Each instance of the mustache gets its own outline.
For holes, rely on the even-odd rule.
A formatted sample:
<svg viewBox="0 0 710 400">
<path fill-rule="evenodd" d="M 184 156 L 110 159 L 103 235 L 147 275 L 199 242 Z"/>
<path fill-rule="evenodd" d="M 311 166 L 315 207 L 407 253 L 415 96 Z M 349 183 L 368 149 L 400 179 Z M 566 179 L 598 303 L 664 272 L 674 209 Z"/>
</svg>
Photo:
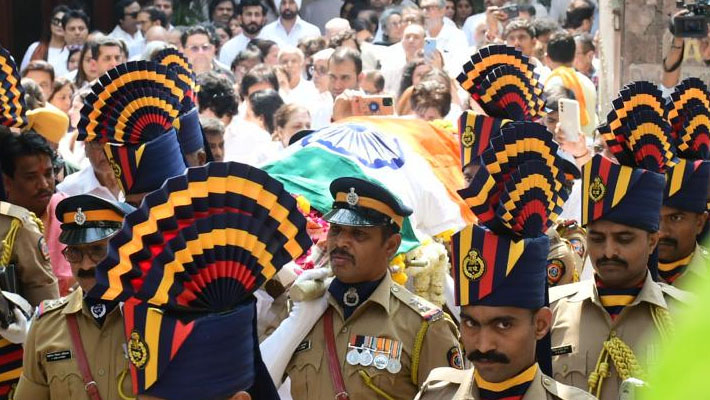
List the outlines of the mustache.
<svg viewBox="0 0 710 400">
<path fill-rule="evenodd" d="M 335 255 L 348 258 L 352 261 L 354 260 L 354 256 L 349 253 L 343 249 L 341 248 L 335 248 L 328 254 L 331 256 Z"/>
<path fill-rule="evenodd" d="M 467 355 L 467 359 L 472 362 L 481 361 L 485 361 L 501 363 L 507 364 L 511 362 L 506 355 L 492 350 L 484 353 L 475 350 Z"/>
<path fill-rule="evenodd" d="M 261 27 L 259 24 L 255 23 L 251 23 L 244 25 L 242 28 L 248 32 L 254 32 L 258 31 Z"/>
<path fill-rule="evenodd" d="M 611 263 L 623 265 L 624 267 L 628 267 L 628 263 L 624 260 L 618 257 L 615 256 L 611 258 L 603 257 L 597 260 L 597 264 L 600 265 L 608 263 Z"/>
<path fill-rule="evenodd" d="M 39 191 L 36 196 L 39 197 L 45 196 L 49 196 L 53 195 L 53 192 L 48 190 L 41 190 L 43 191 Z"/>
<path fill-rule="evenodd" d="M 671 238 L 663 238 L 659 239 L 659 245 L 663 244 L 664 245 L 672 246 L 673 247 L 677 247 L 678 243 L 679 242 L 675 239 Z"/>
<path fill-rule="evenodd" d="M 78 269 L 77 274 L 78 278 L 94 278 L 95 276 L 95 268 L 91 268 L 89 269 Z"/>
</svg>

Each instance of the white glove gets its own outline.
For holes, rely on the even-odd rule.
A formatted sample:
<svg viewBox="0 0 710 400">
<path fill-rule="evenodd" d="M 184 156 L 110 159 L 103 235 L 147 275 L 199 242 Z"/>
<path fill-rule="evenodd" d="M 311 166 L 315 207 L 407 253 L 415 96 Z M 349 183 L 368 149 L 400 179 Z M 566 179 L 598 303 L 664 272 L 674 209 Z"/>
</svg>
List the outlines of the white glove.
<svg viewBox="0 0 710 400">
<path fill-rule="evenodd" d="M 323 280 L 332 274 L 331 270 L 328 268 L 315 268 L 313 269 L 305 270 L 296 278 L 295 283 L 299 283 L 304 281 L 313 280 Z"/>
<path fill-rule="evenodd" d="M 301 273 L 295 281 L 289 290 L 289 297 L 295 302 L 308 301 L 322 297 L 327 289 L 329 285 L 328 277 L 332 274 L 330 268 L 315 268 L 310 270 L 306 270 Z"/>
<path fill-rule="evenodd" d="M 15 321 L 6 329 L 0 328 L 0 336 L 15 344 L 24 344 L 29 329 L 28 320 L 26 316 L 16 307 L 13 310 Z"/>
<path fill-rule="evenodd" d="M 260 350 L 265 364 L 276 387 L 280 386 L 287 366 L 292 356 L 296 349 L 317 322 L 328 307 L 326 296 L 322 296 L 312 300 L 299 302 L 295 302 L 293 307 L 289 315 L 269 337 L 260 344 Z"/>
<path fill-rule="evenodd" d="M 461 320 L 460 315 L 460 307 L 455 305 L 455 298 L 454 281 L 452 277 L 448 274 L 446 274 L 445 277 L 446 278 L 444 288 L 444 292 L 445 302 L 447 306 L 453 315 L 452 315 L 459 324 Z"/>
</svg>

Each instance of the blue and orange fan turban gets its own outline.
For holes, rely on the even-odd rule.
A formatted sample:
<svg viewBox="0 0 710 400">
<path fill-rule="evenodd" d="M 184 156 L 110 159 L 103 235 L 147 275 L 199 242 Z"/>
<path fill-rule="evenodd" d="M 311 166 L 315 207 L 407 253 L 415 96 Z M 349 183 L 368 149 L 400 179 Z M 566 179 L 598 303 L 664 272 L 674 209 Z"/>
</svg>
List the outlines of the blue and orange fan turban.
<svg viewBox="0 0 710 400">
<path fill-rule="evenodd" d="M 14 60 L 9 51 L 0 46 L 0 125 L 23 129 L 28 123 L 26 115 L 27 107 L 25 103 L 24 96 L 25 92 L 20 83 L 21 78 Z"/>
<path fill-rule="evenodd" d="M 558 146 L 553 140 L 553 135 L 541 125 L 530 122 L 510 122 L 493 138 L 481 157 L 482 167 L 476 172 L 469 187 L 458 191 L 479 219 L 479 224 L 467 227 L 453 237 L 453 261 L 457 305 L 476 305 L 507 306 L 536 309 L 545 305 L 545 290 L 547 258 L 549 239 L 544 233 L 554 223 L 568 196 L 566 188 L 569 183 L 564 159 L 557 157 Z"/>
<path fill-rule="evenodd" d="M 152 60 L 174 71 L 177 75 L 177 83 L 181 88 L 185 94 L 181 103 L 180 122 L 180 128 L 178 131 L 178 139 L 184 155 L 190 154 L 204 147 L 204 141 L 197 106 L 197 91 L 196 78 L 191 66 L 184 54 L 174 48 L 170 47 L 157 52 L 152 58 Z"/>
<path fill-rule="evenodd" d="M 88 295 L 97 298 L 125 301 L 124 317 L 133 384 L 138 393 L 171 399 L 222 398 L 257 385 L 272 384 L 267 375 L 259 377 L 254 371 L 264 372 L 259 353 L 255 325 L 255 303 L 252 294 L 276 273 L 283 265 L 304 253 L 312 243 L 306 232 L 306 220 L 298 210 L 295 199 L 279 183 L 262 170 L 238 163 L 211 163 L 201 167 L 189 168 L 185 174 L 170 179 L 158 190 L 146 196 L 140 208 L 127 216 L 123 227 L 109 242 L 108 256 L 96 268 L 96 285 Z"/>
<path fill-rule="evenodd" d="M 613 101 L 614 109 L 608 114 L 606 125 L 602 126 L 599 131 L 618 163 L 618 165 L 601 156 L 596 156 L 583 167 L 582 174 L 583 191 L 582 206 L 582 224 L 586 225 L 598 219 L 604 219 L 652 232 L 658 231 L 665 172 L 676 164 L 675 149 L 671 135 L 671 126 L 664 118 L 665 112 L 663 99 L 660 91 L 654 84 L 647 82 L 633 82 L 620 91 L 620 96 Z"/>
<path fill-rule="evenodd" d="M 470 93 L 475 100 L 489 116 L 519 121 L 528 120 L 536 120 L 544 116 L 544 102 L 542 98 L 543 88 L 536 73 L 533 72 L 534 67 L 528 58 L 515 48 L 503 45 L 491 45 L 483 48 L 472 55 L 470 60 L 463 67 L 463 72 L 456 78 L 462 87 Z"/>
<path fill-rule="evenodd" d="M 475 113 L 471 111 L 466 111 L 459 117 L 459 137 L 462 168 L 471 163 L 479 163 L 479 158 L 488 147 L 491 139 L 495 136 L 499 134 L 500 129 L 512 120 L 492 117 Z"/>
<path fill-rule="evenodd" d="M 144 193 L 157 189 L 166 179 L 181 174 L 186 167 L 177 134 L 180 124 L 179 116 L 186 91 L 174 70 L 154 62 L 139 61 L 122 64 L 100 77 L 84 101 L 78 126 L 78 140 L 102 142 L 110 164 L 125 194 Z"/>
<path fill-rule="evenodd" d="M 675 88 L 668 105 L 669 122 L 673 125 L 673 129 L 678 161 L 676 165 L 668 169 L 664 199 L 665 206 L 696 213 L 702 213 L 706 211 L 710 194 L 710 115 L 709 106 L 710 94 L 706 86 L 696 78 L 690 78 L 683 81 Z"/>
</svg>

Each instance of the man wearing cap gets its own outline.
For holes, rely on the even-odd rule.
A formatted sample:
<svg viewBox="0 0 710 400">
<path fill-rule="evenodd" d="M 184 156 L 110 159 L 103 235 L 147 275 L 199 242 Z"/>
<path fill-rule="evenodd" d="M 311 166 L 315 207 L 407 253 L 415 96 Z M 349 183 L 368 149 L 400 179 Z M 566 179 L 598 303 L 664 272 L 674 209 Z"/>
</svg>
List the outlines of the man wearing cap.
<svg viewBox="0 0 710 400">
<path fill-rule="evenodd" d="M 286 369 L 286 374 L 291 378 L 291 393 L 294 400 L 307 399 L 342 398 L 346 393 L 351 398 L 413 398 L 430 371 L 439 366 L 463 367 L 457 329 L 449 317 L 436 307 L 393 282 L 388 270 L 389 261 L 396 253 L 401 241 L 400 231 L 405 218 L 413 212 L 401 203 L 392 193 L 378 185 L 361 179 L 345 177 L 333 181 L 329 189 L 334 198 L 333 209 L 323 217 L 331 224 L 327 239 L 327 249 L 335 278 L 329 286 L 327 297 L 328 308 L 295 351 Z"/>
<path fill-rule="evenodd" d="M 62 222 L 59 240 L 68 246 L 63 252 L 80 287 L 67 296 L 56 300 L 45 300 L 38 308 L 25 343 L 23 369 L 15 396 L 19 399 L 81 399 L 92 398 L 117 399 L 132 392 L 124 344 L 123 320 L 117 302 L 107 302 L 91 299 L 84 296 L 95 284 L 94 272 L 96 264 L 105 257 L 108 240 L 120 228 L 125 215 L 133 209 L 125 203 L 115 203 L 93 195 L 77 195 L 62 200 L 56 210 L 56 216 Z"/>
<path fill-rule="evenodd" d="M 710 160 L 680 158 L 679 163 L 667 172 L 667 177 L 660 223 L 660 237 L 658 246 L 659 270 L 660 277 L 664 282 L 680 288 L 685 289 L 698 280 L 705 280 L 710 279 L 710 252 L 696 242 L 696 238 L 701 234 L 708 219 L 707 204 L 710 188 Z"/>
<path fill-rule="evenodd" d="M 554 376 L 556 380 L 587 390 L 601 399 L 618 399 L 620 384 L 628 378 L 643 379 L 647 359 L 654 349 L 648 340 L 659 335 L 662 339 L 673 327 L 671 316 L 677 306 L 689 297 L 686 293 L 666 284 L 654 282 L 651 271 L 654 266 L 653 254 L 659 239 L 659 224 L 665 179 L 662 173 L 616 164 L 601 155 L 597 155 L 583 167 L 582 223 L 588 230 L 587 251 L 594 269 L 594 279 L 550 289 L 550 301 L 553 312 L 552 347 Z"/>
<path fill-rule="evenodd" d="M 461 334 L 467 356 L 475 368 L 463 371 L 440 367 L 432 371 L 417 398 L 422 399 L 592 399 L 591 395 L 581 390 L 556 382 L 546 374 L 550 367 L 549 335 L 553 316 L 547 302 L 547 294 L 549 238 L 544 232 L 552 225 L 568 194 L 564 186 L 565 176 L 559 172 L 563 160 L 556 159 L 544 165 L 545 154 L 554 154 L 551 132 L 541 136 L 532 133 L 532 122 L 518 124 L 519 130 L 503 130 L 497 138 L 511 144 L 510 158 L 496 158 L 492 146 L 484 151 L 480 167 L 468 188 L 458 191 L 479 217 L 479 225 L 469 226 L 452 236 L 452 258 L 456 305 L 461 307 Z M 514 150 L 541 139 L 548 145 L 524 158 Z M 499 171 L 516 171 L 498 176 Z M 530 185 L 517 185 L 525 181 Z M 518 199 L 509 202 L 501 199 Z"/>
</svg>

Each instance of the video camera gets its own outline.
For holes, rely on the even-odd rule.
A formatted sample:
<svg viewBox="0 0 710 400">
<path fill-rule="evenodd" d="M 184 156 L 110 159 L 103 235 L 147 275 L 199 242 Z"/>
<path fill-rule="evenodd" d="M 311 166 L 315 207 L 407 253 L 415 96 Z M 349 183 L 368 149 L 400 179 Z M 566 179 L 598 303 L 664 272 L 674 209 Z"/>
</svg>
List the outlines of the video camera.
<svg viewBox="0 0 710 400">
<path fill-rule="evenodd" d="M 676 3 L 677 8 L 685 8 L 689 13 L 675 16 L 671 22 L 671 31 L 674 36 L 684 38 L 703 38 L 708 36 L 708 24 L 710 21 L 710 0 L 697 0 L 692 3 L 688 3 L 683 0 L 678 0 Z"/>
</svg>

